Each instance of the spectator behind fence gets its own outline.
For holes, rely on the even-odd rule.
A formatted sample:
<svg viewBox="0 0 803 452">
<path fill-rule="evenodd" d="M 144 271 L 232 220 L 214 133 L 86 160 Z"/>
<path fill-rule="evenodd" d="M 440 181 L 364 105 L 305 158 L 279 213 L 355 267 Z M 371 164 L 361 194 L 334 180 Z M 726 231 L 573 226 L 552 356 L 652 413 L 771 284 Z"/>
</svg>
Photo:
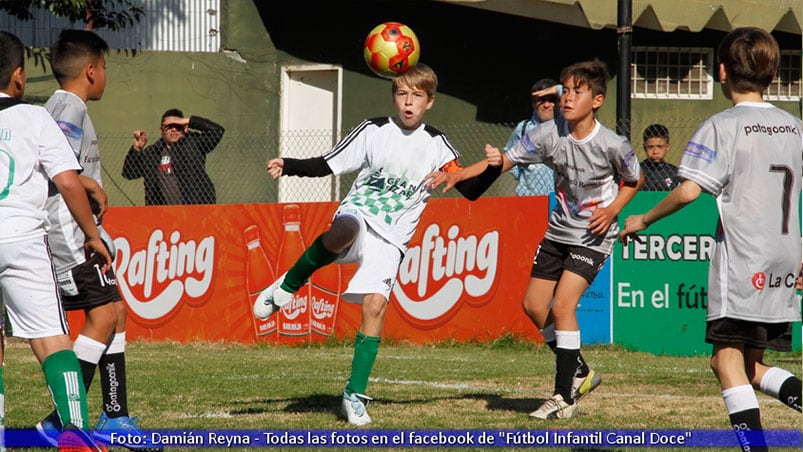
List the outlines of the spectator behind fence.
<svg viewBox="0 0 803 452">
<path fill-rule="evenodd" d="M 645 177 L 645 182 L 641 191 L 670 191 L 678 185 L 677 171 L 677 167 L 665 161 L 664 159 L 670 147 L 669 130 L 666 126 L 659 124 L 652 124 L 645 128 L 643 135 L 643 145 L 647 158 L 641 162 L 641 169 Z"/>
<path fill-rule="evenodd" d="M 144 178 L 145 198 L 145 205 L 204 204 L 216 204 L 215 188 L 205 168 L 207 154 L 216 148 L 223 136 L 224 128 L 213 121 L 197 116 L 183 117 L 182 111 L 177 109 L 169 109 L 162 116 L 160 131 L 162 138 L 152 145 L 146 148 L 147 136 L 144 130 L 134 130 L 134 141 L 125 159 L 122 176 L 129 180 Z"/>
<path fill-rule="evenodd" d="M 517 165 L 512 169 L 512 173 L 518 184 L 515 190 L 518 196 L 547 195 L 554 190 L 554 174 L 551 168 L 540 163 L 525 165 Z M 554 116 L 554 108 L 560 100 L 554 96 L 546 96 L 542 97 L 532 96 L 533 113 L 531 117 L 518 123 L 503 149 L 505 153 L 517 144 L 523 135 L 538 127 L 543 122 L 552 120 Z M 532 93 L 558 84 L 555 80 L 546 78 L 538 81 L 532 86 Z"/>
</svg>

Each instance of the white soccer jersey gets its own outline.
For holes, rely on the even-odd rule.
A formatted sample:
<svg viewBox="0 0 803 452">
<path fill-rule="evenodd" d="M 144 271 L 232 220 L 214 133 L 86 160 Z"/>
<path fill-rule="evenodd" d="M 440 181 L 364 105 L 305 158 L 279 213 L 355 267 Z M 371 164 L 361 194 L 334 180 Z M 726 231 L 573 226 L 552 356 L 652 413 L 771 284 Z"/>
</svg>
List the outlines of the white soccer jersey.
<svg viewBox="0 0 803 452">
<path fill-rule="evenodd" d="M 640 165 L 632 148 L 626 138 L 618 135 L 597 121 L 591 134 L 582 140 L 578 140 L 571 136 L 567 122 L 560 116 L 553 120 L 542 123 L 539 127 L 524 135 L 520 141 L 507 152 L 508 159 L 515 164 L 543 163 L 554 169 L 556 183 L 555 192 L 557 203 L 551 214 L 545 238 L 561 243 L 586 247 L 609 255 L 612 251 L 619 229 L 617 221 L 613 221 L 606 235 L 598 236 L 588 232 L 589 219 L 596 208 L 608 206 L 618 195 L 618 187 L 613 175 L 618 174 L 623 181 L 636 182 L 640 177 Z"/>
<path fill-rule="evenodd" d="M 85 103 L 76 94 L 63 90 L 57 90 L 46 102 L 45 107 L 62 130 L 82 168 L 82 175 L 92 178 L 102 186 L 100 157 L 97 137 Z M 51 187 L 50 196 L 47 201 L 47 207 L 51 228 L 47 231 L 56 271 L 60 273 L 84 262 L 85 256 L 83 247 L 85 240 L 83 232 L 75 221 L 62 197 Z"/>
<path fill-rule="evenodd" d="M 800 320 L 800 309 L 796 295 L 795 284 L 801 259 L 801 241 L 798 211 L 803 165 L 803 144 L 800 120 L 768 103 L 743 102 L 708 119 L 698 128 L 687 145 L 678 172 L 679 176 L 694 182 L 716 197 L 720 217 L 714 252 L 710 265 L 708 281 L 709 287 L 708 320 L 729 318 L 760 322 L 776 323 Z"/>
<path fill-rule="evenodd" d="M 0 111 L 0 243 L 9 243 L 44 235 L 47 222 L 45 210 L 49 179 L 66 170 L 79 170 L 80 166 L 69 149 L 69 144 L 46 110 L 42 107 L 25 104 L 19 104 Z M 0 93 L 0 97 L 9 97 Z"/>
<path fill-rule="evenodd" d="M 381 236 L 404 252 L 432 192 L 423 185 L 425 176 L 443 167 L 448 163 L 457 159 L 459 155 L 441 132 L 423 124 L 415 130 L 400 129 L 391 118 L 376 118 L 364 121 L 330 151 L 323 156 L 333 173 L 337 175 L 360 170 L 350 190 L 343 200 L 340 206 L 353 206 L 362 213 L 369 226 Z"/>
</svg>

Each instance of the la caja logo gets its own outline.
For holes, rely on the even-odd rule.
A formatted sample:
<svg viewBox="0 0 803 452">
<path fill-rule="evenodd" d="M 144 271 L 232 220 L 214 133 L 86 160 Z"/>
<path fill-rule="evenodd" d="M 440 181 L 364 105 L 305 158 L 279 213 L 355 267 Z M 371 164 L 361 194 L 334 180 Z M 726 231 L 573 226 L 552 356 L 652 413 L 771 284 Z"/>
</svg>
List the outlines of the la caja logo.
<svg viewBox="0 0 803 452">
<path fill-rule="evenodd" d="M 490 302 L 495 283 L 499 259 L 499 232 L 494 230 L 485 233 L 480 236 L 472 234 L 462 235 L 458 225 L 450 225 L 443 236 L 439 224 L 430 224 L 425 229 L 420 243 L 411 243 L 401 263 L 397 283 L 391 290 L 401 308 L 402 316 L 416 326 L 432 328 L 443 324 L 456 314 L 464 302 L 472 306 L 481 306 Z"/>
<path fill-rule="evenodd" d="M 120 290 L 132 312 L 144 320 L 155 320 L 166 316 L 177 308 L 182 300 L 192 303 L 201 303 L 208 297 L 214 277 L 215 242 L 214 236 L 185 240 L 178 230 L 172 231 L 167 238 L 161 229 L 156 229 L 151 232 L 145 248 L 133 250 L 125 236 L 114 239 L 117 255 L 115 261 L 115 269 Z"/>
</svg>

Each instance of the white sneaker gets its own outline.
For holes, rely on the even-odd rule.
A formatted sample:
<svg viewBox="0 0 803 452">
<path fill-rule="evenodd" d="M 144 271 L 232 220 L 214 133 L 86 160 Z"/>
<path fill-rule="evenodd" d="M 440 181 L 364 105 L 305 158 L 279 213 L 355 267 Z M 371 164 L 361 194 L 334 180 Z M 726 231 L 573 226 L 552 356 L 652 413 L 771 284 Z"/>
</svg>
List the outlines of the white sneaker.
<svg viewBox="0 0 803 452">
<path fill-rule="evenodd" d="M 575 401 L 576 402 L 595 389 L 601 384 L 601 377 L 593 370 L 589 369 L 589 373 L 584 377 L 574 377 L 572 385 L 572 396 Z"/>
<path fill-rule="evenodd" d="M 528 416 L 541 419 L 567 419 L 572 417 L 576 409 L 576 404 L 570 405 L 564 401 L 562 395 L 556 394 L 546 401 L 536 410 L 530 413 Z"/>
<path fill-rule="evenodd" d="M 366 410 L 366 404 L 373 399 L 365 395 L 353 393 L 354 394 L 349 395 L 344 391 L 342 399 L 342 410 L 349 423 L 358 426 L 366 425 L 372 422 L 372 421 Z"/>
<path fill-rule="evenodd" d="M 256 299 L 254 303 L 253 310 L 254 315 L 261 320 L 265 320 L 279 310 L 284 305 L 291 301 L 293 294 L 288 292 L 280 287 L 286 274 L 284 274 L 267 288 L 262 291 Z"/>
</svg>

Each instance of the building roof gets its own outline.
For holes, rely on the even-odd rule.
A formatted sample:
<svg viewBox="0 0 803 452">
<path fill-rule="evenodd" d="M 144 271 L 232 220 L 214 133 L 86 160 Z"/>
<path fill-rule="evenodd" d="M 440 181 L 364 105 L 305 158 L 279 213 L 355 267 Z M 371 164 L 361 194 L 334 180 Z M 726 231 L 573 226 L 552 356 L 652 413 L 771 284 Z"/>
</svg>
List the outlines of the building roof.
<svg viewBox="0 0 803 452">
<path fill-rule="evenodd" d="M 729 31 L 740 26 L 756 26 L 772 31 L 778 31 L 800 35 L 803 27 L 803 0 L 719 0 L 715 1 L 701 0 L 632 0 L 632 26 L 667 32 L 678 30 L 697 32 L 705 28 L 723 31 Z M 574 26 L 594 29 L 617 28 L 617 0 L 438 0 L 446 2 Z"/>
</svg>

